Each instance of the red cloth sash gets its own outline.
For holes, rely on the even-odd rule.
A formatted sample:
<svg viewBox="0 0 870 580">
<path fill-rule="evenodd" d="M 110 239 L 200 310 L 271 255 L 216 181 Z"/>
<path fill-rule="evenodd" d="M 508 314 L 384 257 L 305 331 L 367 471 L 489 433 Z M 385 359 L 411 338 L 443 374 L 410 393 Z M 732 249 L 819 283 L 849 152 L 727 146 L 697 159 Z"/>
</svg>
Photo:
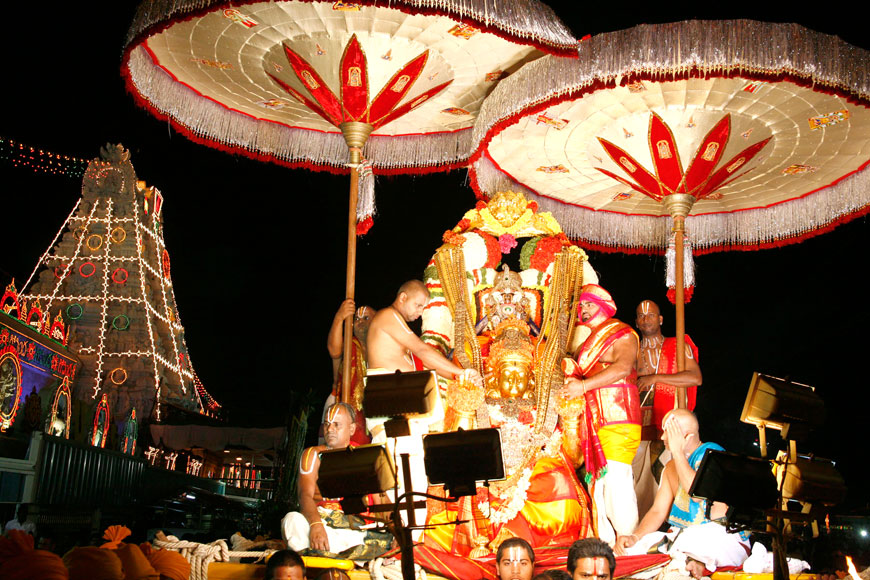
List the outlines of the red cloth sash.
<svg viewBox="0 0 870 580">
<path fill-rule="evenodd" d="M 655 384 L 655 390 L 653 398 L 653 416 L 652 420 L 658 436 L 662 434 L 661 425 L 665 415 L 676 407 L 676 387 L 667 383 L 659 382 Z M 661 350 L 657 374 L 677 374 L 676 337 L 669 337 L 664 340 Z M 696 404 L 697 386 L 686 387 L 687 394 L 688 410 L 694 410 Z M 689 346 L 696 362 L 698 362 L 698 349 L 689 336 L 685 335 L 686 346 Z"/>
<path fill-rule="evenodd" d="M 595 480 L 603 475 L 607 460 L 596 432 L 604 426 L 619 424 L 641 424 L 642 422 L 636 384 L 636 371 L 632 371 L 629 376 L 615 383 L 587 391 L 585 395 L 586 409 L 582 426 L 582 442 L 588 479 Z M 605 369 L 610 364 L 599 361 L 601 357 L 608 351 L 617 340 L 634 332 L 629 326 L 616 319 L 608 319 L 594 329 L 578 351 L 577 360 L 578 365 L 574 375 L 579 378 L 591 377 Z"/>
<path fill-rule="evenodd" d="M 354 433 L 351 437 L 351 441 L 357 445 L 362 445 L 370 443 L 371 439 L 366 430 L 366 418 L 362 406 L 364 391 L 366 371 L 366 365 L 361 342 L 353 335 L 350 350 L 351 360 L 350 369 L 351 377 L 350 384 L 351 392 L 349 401 L 356 411 L 356 416 L 355 420 L 356 428 Z M 333 388 L 333 395 L 337 401 L 341 401 L 341 392 L 343 367 L 340 363 L 336 382 Z"/>
</svg>

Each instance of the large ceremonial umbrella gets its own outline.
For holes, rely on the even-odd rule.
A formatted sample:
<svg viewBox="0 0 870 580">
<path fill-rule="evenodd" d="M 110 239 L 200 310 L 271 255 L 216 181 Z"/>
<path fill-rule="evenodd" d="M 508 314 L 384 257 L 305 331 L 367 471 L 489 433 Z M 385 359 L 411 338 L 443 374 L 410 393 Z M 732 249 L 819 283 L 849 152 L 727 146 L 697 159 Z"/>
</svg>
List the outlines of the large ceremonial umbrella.
<svg viewBox="0 0 870 580">
<path fill-rule="evenodd" d="M 520 189 L 557 217 L 565 232 L 585 246 L 607 251 L 663 253 L 668 244 L 668 228 L 673 222 L 676 264 L 675 280 L 679 369 L 684 370 L 683 225 L 696 251 L 749 250 L 795 243 L 867 212 L 870 207 L 870 110 L 870 60 L 866 51 L 795 25 L 740 21 L 697 21 L 643 26 L 597 36 L 580 44 L 578 61 L 547 57 L 527 65 L 500 84 L 486 100 L 475 124 L 472 184 L 479 196 L 508 188 Z"/>
<path fill-rule="evenodd" d="M 142 3 L 129 32 L 122 68 L 132 94 L 142 106 L 161 118 L 168 118 L 178 130 L 193 140 L 220 149 L 288 166 L 351 173 L 346 297 L 354 298 L 355 232 L 358 222 L 370 223 L 374 200 L 367 195 L 357 204 L 357 184 L 364 155 L 377 173 L 426 172 L 462 166 L 471 152 L 471 128 L 483 99 L 500 78 L 516 67 L 544 53 L 576 55 L 576 40 L 547 6 L 532 0 L 505 3 L 488 0 L 398 0 L 391 2 L 264 1 L 168 0 Z M 351 319 L 345 325 L 344 400 L 349 396 Z"/>
</svg>

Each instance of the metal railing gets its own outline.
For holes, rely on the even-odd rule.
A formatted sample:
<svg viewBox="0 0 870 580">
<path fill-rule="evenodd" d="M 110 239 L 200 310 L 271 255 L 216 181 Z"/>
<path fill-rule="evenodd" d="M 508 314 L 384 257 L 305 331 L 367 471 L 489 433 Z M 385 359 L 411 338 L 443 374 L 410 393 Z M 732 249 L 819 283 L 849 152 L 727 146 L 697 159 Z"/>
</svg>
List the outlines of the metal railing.
<svg viewBox="0 0 870 580">
<path fill-rule="evenodd" d="M 36 495 L 36 502 L 42 505 L 73 505 L 81 507 L 99 507 L 129 505 L 142 501 L 143 477 L 147 464 L 144 460 L 127 455 L 52 436 L 42 436 Z"/>
</svg>

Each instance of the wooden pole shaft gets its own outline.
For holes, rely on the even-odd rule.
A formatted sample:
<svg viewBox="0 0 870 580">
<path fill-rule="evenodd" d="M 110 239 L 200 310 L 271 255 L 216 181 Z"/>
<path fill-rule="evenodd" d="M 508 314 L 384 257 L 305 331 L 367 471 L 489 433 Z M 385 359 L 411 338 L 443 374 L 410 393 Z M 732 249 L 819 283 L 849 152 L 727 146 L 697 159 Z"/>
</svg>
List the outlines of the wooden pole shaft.
<svg viewBox="0 0 870 580">
<path fill-rule="evenodd" d="M 346 299 L 354 299 L 355 295 L 356 234 L 358 186 L 359 176 L 358 169 L 356 165 L 351 168 L 350 181 L 347 239 Z M 353 325 L 354 315 L 344 320 L 343 341 L 341 401 L 347 403 L 351 402 L 351 351 L 353 332 Z"/>
<path fill-rule="evenodd" d="M 370 124 L 350 120 L 339 125 L 349 150 L 350 172 L 350 181 L 347 240 L 346 298 L 353 300 L 355 296 L 356 236 L 359 172 L 359 165 L 362 161 L 362 150 L 373 128 Z M 347 403 L 351 403 L 351 352 L 353 332 L 353 315 L 344 321 L 343 334 L 343 347 L 341 401 Z"/>
<path fill-rule="evenodd" d="M 675 289 L 677 356 L 677 369 L 679 373 L 686 369 L 685 351 L 685 331 L 684 268 L 684 237 L 685 217 L 674 215 L 675 252 Z M 676 388 L 677 408 L 686 409 L 688 404 L 686 388 Z"/>
</svg>

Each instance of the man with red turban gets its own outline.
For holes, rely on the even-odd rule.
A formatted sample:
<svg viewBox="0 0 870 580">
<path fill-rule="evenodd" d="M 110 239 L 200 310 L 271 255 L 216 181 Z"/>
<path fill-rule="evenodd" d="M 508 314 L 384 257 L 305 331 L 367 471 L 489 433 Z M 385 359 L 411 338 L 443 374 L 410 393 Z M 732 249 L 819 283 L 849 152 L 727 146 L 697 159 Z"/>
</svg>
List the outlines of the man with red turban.
<svg viewBox="0 0 870 580">
<path fill-rule="evenodd" d="M 571 399 L 584 398 L 585 408 L 581 429 L 587 479 L 592 485 L 592 494 L 596 510 L 597 536 L 612 545 L 617 535 L 630 534 L 637 524 L 638 514 L 631 464 L 639 444 L 641 433 L 641 418 L 636 379 L 636 355 L 638 348 L 638 337 L 631 327 L 611 317 L 616 313 L 616 305 L 609 293 L 600 286 L 589 284 L 583 287 L 579 301 L 578 313 L 581 323 L 590 329 L 591 333 L 575 354 L 577 359 L 566 364 L 566 396 Z"/>
</svg>

